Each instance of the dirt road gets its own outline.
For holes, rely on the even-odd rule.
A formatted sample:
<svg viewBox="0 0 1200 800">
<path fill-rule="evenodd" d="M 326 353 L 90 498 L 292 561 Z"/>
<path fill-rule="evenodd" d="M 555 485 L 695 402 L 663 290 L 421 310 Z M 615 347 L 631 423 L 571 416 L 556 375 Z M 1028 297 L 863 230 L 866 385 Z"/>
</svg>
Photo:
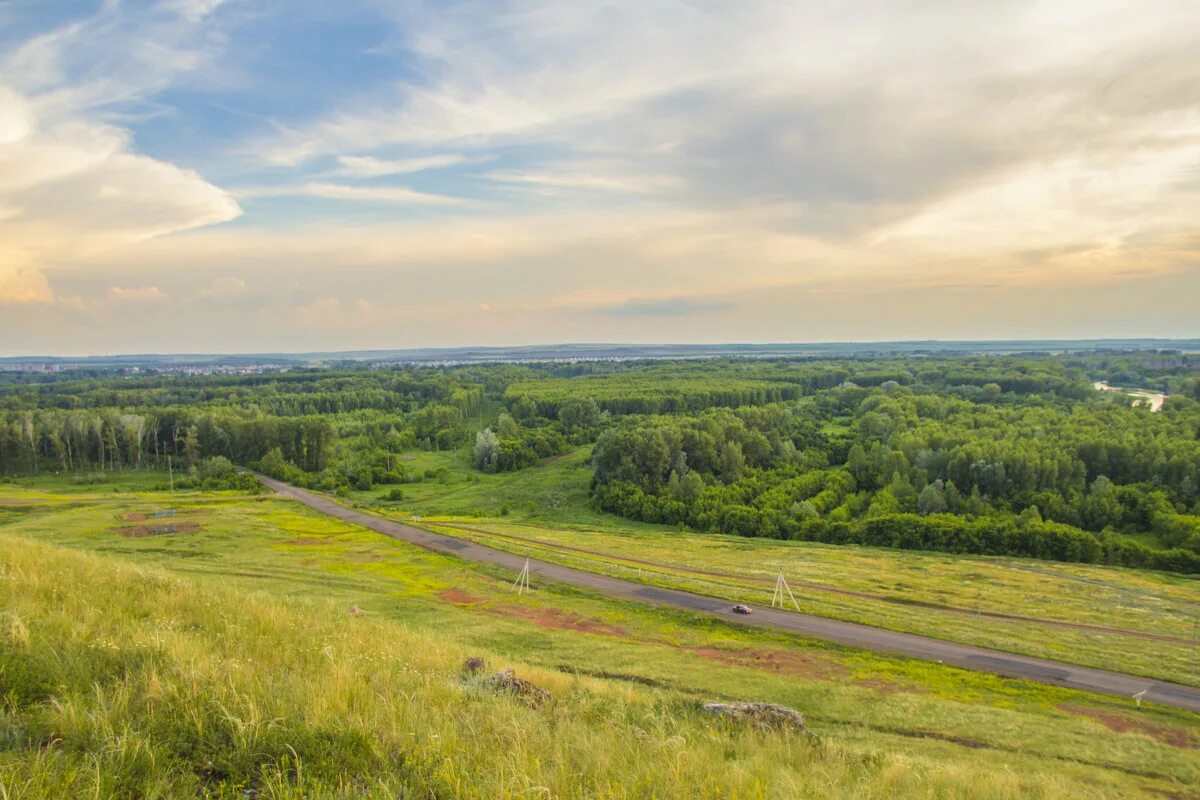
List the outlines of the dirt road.
<svg viewBox="0 0 1200 800">
<path fill-rule="evenodd" d="M 732 612 L 729 602 L 681 591 L 660 588 L 530 559 L 530 576 L 582 587 L 622 599 L 677 608 L 722 619 L 727 622 L 781 630 L 848 645 L 1000 675 L 1093 692 L 1129 697 L 1142 692 L 1146 701 L 1200 712 L 1200 688 L 992 650 L 837 620 L 757 606 L 749 617 Z M 437 552 L 508 568 L 516 574 L 526 562 L 524 557 L 460 539 L 415 528 L 351 509 L 324 496 L 258 475 L 266 487 L 322 513 Z"/>
</svg>

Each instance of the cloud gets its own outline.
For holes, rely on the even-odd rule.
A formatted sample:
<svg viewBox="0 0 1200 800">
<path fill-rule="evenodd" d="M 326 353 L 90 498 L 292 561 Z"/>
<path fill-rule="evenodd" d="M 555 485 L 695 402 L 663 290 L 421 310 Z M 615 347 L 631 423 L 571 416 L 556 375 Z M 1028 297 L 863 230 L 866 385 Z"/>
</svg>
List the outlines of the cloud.
<svg viewBox="0 0 1200 800">
<path fill-rule="evenodd" d="M 455 206 L 468 204 L 465 200 L 449 196 L 426 193 L 400 186 L 368 186 L 315 182 L 274 186 L 242 187 L 232 191 L 236 196 L 244 198 L 287 197 L 310 197 L 339 200 L 390 203 L 409 205 Z"/>
<path fill-rule="evenodd" d="M 191 170 L 129 152 L 126 135 L 112 126 L 73 118 L 44 128 L 33 124 L 13 125 L 11 111 L 0 124 L 10 133 L 0 145 L 0 205 L 6 212 L 0 219 L 0 273 L 17 269 L 44 271 L 61 266 L 77 264 L 93 253 L 156 236 L 234 219 L 242 213 L 236 201 Z M 30 104 L 9 89 L 0 108 L 30 108 Z"/>
<path fill-rule="evenodd" d="M 163 0 L 161 7 L 167 10 L 176 12 L 191 22 L 199 22 L 212 13 L 219 7 L 227 2 L 227 0 Z"/>
<path fill-rule="evenodd" d="M 474 2 L 433 10 L 415 4 L 395 12 L 407 47 L 420 66 L 415 75 L 362 92 L 323 116 L 252 144 L 269 163 L 280 152 L 293 164 L 333 153 L 445 149 L 503 160 L 504 165 L 479 177 L 507 189 L 512 202 L 573 203 L 583 211 L 649 202 L 727 214 L 763 208 L 786 209 L 748 250 L 775 251 L 790 239 L 820 250 L 839 249 L 855 265 L 890 261 L 897 277 L 910 267 L 977 272 L 1000 269 L 1009 283 L 1144 277 L 1179 265 L 1154 242 L 1178 239 L 1196 224 L 1179 211 L 1200 203 L 1200 187 L 1182 178 L 1200 171 L 1200 84 L 1179 77 L 1200 71 L 1200 34 L 1180 7 L 1145 10 L 1125 0 L 1107 0 L 1080 8 L 1037 3 L 986 10 L 941 2 L 921 9 L 885 1 L 837 11 L 815 3 L 750 2 L 724 7 L 650 1 L 633 6 L 489 4 L 485 26 Z M 648 236 L 645 247 L 659 253 L 675 240 L 655 241 Z M 967 45 L 954 33 L 963 28 L 978 32 Z M 1058 254 L 1037 264 L 1028 256 L 1038 252 Z"/>
<path fill-rule="evenodd" d="M 242 213 L 235 200 L 194 171 L 134 151 L 128 129 L 121 126 L 113 106 L 134 103 L 167 85 L 180 72 L 198 68 L 213 53 L 213 44 L 206 31 L 175 15 L 127 14 L 116 4 L 103 4 L 93 16 L 62 24 L 20 42 L 0 56 L 0 281 L 5 297 L 50 298 L 55 271 L 80 265 L 96 253 L 156 236 L 230 220 Z M 192 11 L 213 2 L 187 5 Z"/>
<path fill-rule="evenodd" d="M 485 173 L 482 177 L 493 182 L 522 187 L 552 195 L 558 195 L 565 191 L 612 192 L 635 194 L 651 194 L 679 188 L 681 181 L 678 177 L 668 174 L 651 174 L 631 171 L 628 165 L 615 165 L 582 162 L 576 164 L 558 165 L 539 171 L 496 171 Z"/>
<path fill-rule="evenodd" d="M 168 295 L 155 286 L 130 287 L 129 288 L 115 286 L 108 288 L 107 297 L 111 300 L 125 302 L 125 301 L 140 302 L 159 302 L 167 299 Z"/>
<path fill-rule="evenodd" d="M 53 300 L 53 293 L 44 275 L 35 269 L 9 268 L 0 268 L 0 305 L 35 304 L 47 303 Z"/>
<path fill-rule="evenodd" d="M 453 154 L 440 155 L 394 160 L 381 159 L 369 156 L 338 156 L 338 162 L 340 166 L 339 173 L 353 177 L 365 178 L 414 173 L 444 168 L 464 163 L 468 160 L 465 156 Z"/>
<path fill-rule="evenodd" d="M 979 5 L 872 1 L 852 8 L 813 2 L 546 4 L 477 0 L 338 6 L 336 32 L 321 5 L 212 4 L 211 0 L 125 1 L 55 27 L 38 22 L 22 34 L 0 35 L 0 265 L 0 292 L 10 298 L 0 333 L 14 341 L 37 313 L 46 337 L 67 325 L 67 297 L 91 306 L 96 327 L 132 327 L 150 313 L 186 313 L 221 324 L 193 326 L 196 335 L 237 342 L 258 339 L 394 344 L 393 338 L 549 340 L 619 332 L 623 338 L 808 338 L 895 335 L 1000 332 L 1018 321 L 1034 336 L 1071 325 L 1102 332 L 1101 308 L 1115 330 L 1194 331 L 1180 296 L 1200 279 L 1200 81 L 1200 33 L 1186 4 L 1139 5 L 1127 0 Z M 170 300 L 117 320 L 105 289 L 156 285 Z M 331 68 L 297 81 L 316 37 Z M 250 40 L 284 13 L 291 33 L 269 43 Z M 1121 309 L 1121 289 L 1144 305 Z M 244 185 L 235 192 L 217 185 L 230 175 Z"/>
<path fill-rule="evenodd" d="M 238 277 L 219 277 L 212 280 L 209 284 L 198 291 L 196 295 L 197 299 L 213 299 L 226 300 L 244 294 L 247 287 L 246 281 Z"/>
</svg>

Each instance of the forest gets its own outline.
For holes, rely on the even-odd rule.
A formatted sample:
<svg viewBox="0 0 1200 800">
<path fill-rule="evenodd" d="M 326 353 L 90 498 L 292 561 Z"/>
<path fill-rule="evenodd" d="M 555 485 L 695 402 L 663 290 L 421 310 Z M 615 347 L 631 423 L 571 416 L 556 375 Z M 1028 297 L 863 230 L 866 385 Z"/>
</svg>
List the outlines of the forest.
<svg viewBox="0 0 1200 800">
<path fill-rule="evenodd" d="M 254 480 L 235 467 L 250 467 L 297 484 L 341 494 L 440 478 L 411 467 L 412 451 L 463 451 L 478 472 L 516 473 L 578 448 L 591 448 L 593 506 L 621 517 L 685 529 L 752 536 L 966 553 L 1002 554 L 1200 573 L 1200 356 L 1161 351 L 1063 354 L 747 359 L 733 358 L 393 367 L 350 365 L 249 375 L 178 376 L 106 371 L 0 375 L 0 474 L 14 476 L 51 471 L 88 480 L 111 471 L 156 470 L 173 485 L 254 490 Z M 1166 393 L 1162 411 L 1152 412 L 1127 395 L 1093 388 L 1100 382 Z"/>
</svg>

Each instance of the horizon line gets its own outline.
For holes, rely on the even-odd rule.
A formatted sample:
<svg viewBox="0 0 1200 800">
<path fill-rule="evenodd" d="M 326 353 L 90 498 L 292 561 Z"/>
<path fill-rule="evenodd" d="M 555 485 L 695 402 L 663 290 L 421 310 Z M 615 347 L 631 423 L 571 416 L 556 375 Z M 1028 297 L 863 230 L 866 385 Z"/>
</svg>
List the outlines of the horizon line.
<svg viewBox="0 0 1200 800">
<path fill-rule="evenodd" d="M 764 348 L 821 348 L 887 346 L 988 345 L 1095 345 L 1106 343 L 1148 346 L 1153 345 L 1177 345 L 1200 348 L 1200 337 L 1167 337 L 1142 336 L 1128 337 L 945 339 L 881 339 L 810 341 L 734 341 L 707 343 L 701 342 L 554 342 L 493 345 L 489 344 L 351 348 L 334 350 L 274 350 L 162 352 L 12 355 L 0 355 L 0 363 L 117 359 L 168 359 L 224 357 L 229 358 L 279 357 L 284 358 L 355 356 L 362 358 L 385 355 L 487 352 L 510 352 L 552 349 L 635 349 L 672 348 L 708 352 L 725 349 Z"/>
</svg>

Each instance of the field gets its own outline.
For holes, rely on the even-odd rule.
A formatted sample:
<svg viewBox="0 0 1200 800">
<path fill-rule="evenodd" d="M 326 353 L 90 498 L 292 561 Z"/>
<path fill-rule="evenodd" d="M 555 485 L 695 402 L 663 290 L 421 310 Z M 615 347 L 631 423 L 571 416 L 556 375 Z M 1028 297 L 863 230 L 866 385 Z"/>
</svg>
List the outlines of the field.
<svg viewBox="0 0 1200 800">
<path fill-rule="evenodd" d="M 0 775 L 7 796 L 240 796 L 249 787 L 263 797 L 333 796 L 618 797 L 1182 797 L 1197 782 L 1200 723 L 1192 714 L 986 676 L 743 629 L 546 585 L 521 598 L 508 591 L 513 576 L 466 565 L 321 517 L 287 501 L 228 493 L 152 492 L 156 477 L 134 476 L 95 486 L 47 477 L 0 486 L 0 551 L 3 559 L 5 716 Z M 715 725 L 698 712 L 699 703 L 713 698 L 775 701 L 804 711 L 815 738 L 762 734 Z M 458 678 L 466 655 L 481 655 L 552 691 L 551 707 L 536 711 Z M 743 567 L 717 558 L 723 539 L 705 557 L 724 570 Z M 837 567 L 848 576 L 867 566 L 849 560 Z M 646 538 L 648 548 L 663 545 L 662 533 Z M 521 526 L 522 536 L 551 535 Z"/>
<path fill-rule="evenodd" d="M 628 522 L 587 508 L 588 448 L 581 448 L 552 463 L 505 476 L 471 474 L 464 453 L 415 454 L 412 461 L 422 469 L 445 468 L 443 480 L 405 486 L 401 502 L 381 502 L 371 493 L 357 493 L 353 499 L 397 520 L 410 521 L 414 515 L 440 532 L 579 568 L 744 602 L 768 603 L 778 571 L 783 569 L 804 612 L 1182 683 L 1200 684 L 1195 638 L 1200 606 L 1200 585 L 1193 579 L 1168 573 L 1010 558 L 961 556 L 690 533 L 659 526 Z"/>
</svg>

